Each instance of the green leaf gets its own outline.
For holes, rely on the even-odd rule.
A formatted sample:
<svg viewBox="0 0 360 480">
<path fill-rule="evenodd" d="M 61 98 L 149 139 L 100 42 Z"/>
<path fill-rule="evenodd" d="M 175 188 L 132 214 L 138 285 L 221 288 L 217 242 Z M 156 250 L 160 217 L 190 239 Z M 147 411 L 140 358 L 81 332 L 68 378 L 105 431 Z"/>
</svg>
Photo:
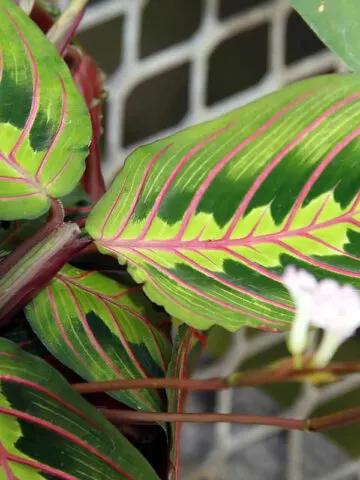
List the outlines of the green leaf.
<svg viewBox="0 0 360 480">
<path fill-rule="evenodd" d="M 66 65 L 59 55 L 56 49 L 39 29 L 16 4 L 9 0 L 0 0 L 0 191 L 0 219 L 5 220 L 35 218 L 43 214 L 49 209 L 51 197 L 61 197 L 72 191 L 83 174 L 91 135 L 91 124 L 87 108 L 74 82 Z"/>
<path fill-rule="evenodd" d="M 160 329 L 156 328 L 156 322 L 165 318 L 153 310 L 149 302 L 143 294 L 139 286 L 129 289 L 115 281 L 96 272 L 86 272 L 70 266 L 65 266 L 54 279 L 26 308 L 26 314 L 34 331 L 50 352 L 67 366 L 89 381 L 114 380 L 125 378 L 161 377 L 165 375 L 171 353 L 171 343 Z M 149 411 L 163 411 L 166 406 L 165 392 L 148 389 L 120 390 L 109 394 L 132 408 Z"/>
<path fill-rule="evenodd" d="M 100 414 L 76 392 L 72 390 L 64 378 L 44 361 L 23 351 L 8 340 L 0 339 L 0 478 L 6 480 L 39 480 L 43 479 L 82 480 L 154 480 L 158 478 L 152 468 L 135 448 Z"/>
<path fill-rule="evenodd" d="M 174 378 L 184 379 L 188 378 L 196 366 L 205 344 L 205 337 L 195 330 L 183 325 L 178 330 L 172 355 L 167 374 L 167 377 Z M 170 463 L 170 469 L 169 480 L 177 480 L 179 477 L 179 456 L 181 423 L 171 423 L 171 440 Z M 177 389 L 168 389 L 167 393 L 169 401 L 168 406 L 168 411 L 180 413 L 184 411 L 188 391 Z"/>
<path fill-rule="evenodd" d="M 86 227 L 101 251 L 118 257 L 121 264 L 127 263 L 132 277 L 141 284 L 151 300 L 164 306 L 171 315 L 199 329 L 206 329 L 215 324 L 234 331 L 243 326 L 288 328 L 294 316 L 294 305 L 281 280 L 284 267 L 290 264 L 307 269 L 318 278 L 328 277 L 360 287 L 359 248 L 360 223 L 359 190 L 360 166 L 360 75 L 331 75 L 304 81 L 268 96 L 213 121 L 197 126 L 136 150 L 129 158 L 108 192 L 90 214 Z"/>
<path fill-rule="evenodd" d="M 343 62 L 348 66 L 350 70 L 359 73 L 360 71 L 360 40 L 359 35 L 360 25 L 359 4 L 358 0 L 289 0 L 289 2 L 299 13 L 325 44 L 338 55 Z"/>
</svg>

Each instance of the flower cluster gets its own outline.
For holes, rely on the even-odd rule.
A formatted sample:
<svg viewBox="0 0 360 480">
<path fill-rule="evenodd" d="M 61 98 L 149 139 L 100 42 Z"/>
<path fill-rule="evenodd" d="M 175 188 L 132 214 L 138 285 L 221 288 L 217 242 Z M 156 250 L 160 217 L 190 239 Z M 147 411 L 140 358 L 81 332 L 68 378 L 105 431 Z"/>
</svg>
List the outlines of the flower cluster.
<svg viewBox="0 0 360 480">
<path fill-rule="evenodd" d="M 282 281 L 289 291 L 295 303 L 296 309 L 295 318 L 288 339 L 288 347 L 297 362 L 307 347 L 309 330 L 311 326 L 323 329 L 324 333 L 322 341 L 313 358 L 312 365 L 316 367 L 323 367 L 330 361 L 339 346 L 348 338 L 353 335 L 355 331 L 360 325 L 360 296 L 357 290 L 350 285 L 341 285 L 334 280 L 328 279 L 318 281 L 309 273 L 303 270 L 297 270 L 294 266 L 290 266 L 285 269 Z"/>
</svg>

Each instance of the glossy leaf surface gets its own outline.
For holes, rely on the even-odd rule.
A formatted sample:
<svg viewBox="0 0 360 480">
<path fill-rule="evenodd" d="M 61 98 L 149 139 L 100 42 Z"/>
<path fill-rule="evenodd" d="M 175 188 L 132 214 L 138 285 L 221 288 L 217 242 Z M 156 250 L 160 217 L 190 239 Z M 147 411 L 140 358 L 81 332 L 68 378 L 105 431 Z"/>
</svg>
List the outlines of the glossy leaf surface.
<svg viewBox="0 0 360 480">
<path fill-rule="evenodd" d="M 87 228 L 100 250 L 118 257 L 121 263 L 128 263 L 130 273 L 153 301 L 164 306 L 170 314 L 197 328 L 205 329 L 216 323 L 233 331 L 243 326 L 287 328 L 293 318 L 294 304 L 280 280 L 284 267 L 290 264 L 305 268 L 318 278 L 329 277 L 359 286 L 360 184 L 360 77 L 355 75 L 332 75 L 304 81 L 259 100 L 213 121 L 197 126 L 136 150 L 127 160 L 124 167 L 105 196 L 95 207 L 88 219 Z"/>
<path fill-rule="evenodd" d="M 10 0 L 0 0 L 0 191 L 0 219 L 5 220 L 35 218 L 46 212 L 50 204 L 50 197 L 62 197 L 71 191 L 79 181 L 85 168 L 85 162 L 91 137 L 91 123 L 85 103 L 72 79 L 66 64 L 59 56 L 55 48 L 26 14 Z"/>
<path fill-rule="evenodd" d="M 337 54 L 350 70 L 359 73 L 360 71 L 360 39 L 359 35 L 360 27 L 360 23 L 359 4 L 358 0 L 289 0 L 289 2 L 301 15 L 304 19 L 326 45 Z"/>
<path fill-rule="evenodd" d="M 168 378 L 175 378 L 184 379 L 189 378 L 195 368 L 203 349 L 205 342 L 205 337 L 199 334 L 196 330 L 183 325 L 178 330 L 173 351 L 171 360 L 167 374 Z M 169 480 L 179 480 L 180 444 L 180 435 L 181 423 L 171 423 L 171 438 L 170 467 Z M 186 399 L 188 392 L 183 390 L 175 389 L 168 389 L 167 393 L 169 401 L 168 406 L 168 411 L 180 413 L 184 411 Z"/>
<path fill-rule="evenodd" d="M 26 314 L 34 331 L 51 353 L 67 366 L 89 381 L 112 380 L 126 378 L 160 377 L 165 375 L 171 352 L 170 342 L 160 329 L 156 328 L 156 321 L 164 320 L 164 316 L 153 310 L 150 303 L 143 294 L 140 287 L 128 288 L 96 272 L 87 272 L 66 265 L 54 279 L 26 308 Z M 149 411 L 160 411 L 166 408 L 165 392 L 147 389 L 139 390 L 123 390 L 111 393 L 115 398 L 133 408 Z"/>
<path fill-rule="evenodd" d="M 26 353 L 9 341 L 0 338 L 0 478 L 6 480 L 39 480 L 43 479 L 76 480 L 154 480 L 158 478 L 150 466 L 139 453 L 115 428 L 78 394 L 74 391 L 59 373 L 42 360 Z"/>
</svg>

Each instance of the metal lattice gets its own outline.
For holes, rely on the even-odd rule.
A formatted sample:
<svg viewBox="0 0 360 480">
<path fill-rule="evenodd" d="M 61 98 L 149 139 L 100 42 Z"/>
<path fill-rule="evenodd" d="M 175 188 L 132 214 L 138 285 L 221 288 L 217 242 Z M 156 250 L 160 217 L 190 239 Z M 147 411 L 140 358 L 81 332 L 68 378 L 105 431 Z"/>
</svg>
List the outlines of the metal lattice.
<svg viewBox="0 0 360 480">
<path fill-rule="evenodd" d="M 107 181 L 111 180 L 129 152 L 137 146 L 172 133 L 193 124 L 210 119 L 300 79 L 330 71 L 345 71 L 339 61 L 326 49 L 288 65 L 286 61 L 286 26 L 291 10 L 286 0 L 268 1 L 253 7 L 219 20 L 220 0 L 203 0 L 201 22 L 196 32 L 186 40 L 142 59 L 139 49 L 141 35 L 141 19 L 147 0 L 106 0 L 90 5 L 80 27 L 81 32 L 90 31 L 95 27 L 119 16 L 124 18 L 121 43 L 121 60 L 116 71 L 107 79 L 107 88 L 109 93 L 105 145 L 104 171 Z M 134 144 L 125 146 L 122 129 L 125 119 L 125 104 L 130 91 L 137 85 L 165 71 L 185 63 L 190 63 L 188 98 L 189 109 L 178 125 L 159 132 Z M 209 69 L 209 57 L 216 47 L 226 40 L 264 24 L 269 27 L 267 72 L 258 84 L 212 105 L 207 105 L 206 97 Z M 186 455 L 183 459 L 185 466 L 184 476 L 188 480 L 218 480 L 229 477 L 226 473 L 226 465 L 232 456 L 279 435 L 279 428 L 257 426 L 234 430 L 231 425 L 219 424 L 213 427 L 213 441 L 205 457 L 190 471 L 186 467 Z M 344 463 L 333 463 L 330 471 L 313 474 L 304 472 L 302 464 L 310 434 L 298 432 L 286 432 L 286 467 L 279 477 L 291 480 L 310 479 L 323 480 L 342 480 L 360 478 L 360 461 L 350 461 L 341 456 Z M 263 333 L 250 340 L 242 331 L 233 336 L 233 344 L 223 359 L 215 364 L 198 371 L 197 376 L 202 378 L 227 375 L 236 369 L 247 359 L 283 341 L 283 335 Z M 353 375 L 338 383 L 319 389 L 309 385 L 305 386 L 290 409 L 278 414 L 301 418 L 306 417 L 318 406 L 342 395 L 360 385 L 360 375 Z M 215 408 L 216 412 L 229 413 L 234 409 L 234 391 L 224 391 L 215 396 Z M 238 479 L 256 478 L 239 473 Z M 183 434 L 187 439 L 190 433 L 185 426 Z M 57 2 L 64 8 L 67 0 Z M 177 0 L 185 3 L 193 0 Z M 261 478 L 271 478 L 265 474 Z M 321 448 L 322 444 L 318 442 L 317 447 Z"/>
</svg>

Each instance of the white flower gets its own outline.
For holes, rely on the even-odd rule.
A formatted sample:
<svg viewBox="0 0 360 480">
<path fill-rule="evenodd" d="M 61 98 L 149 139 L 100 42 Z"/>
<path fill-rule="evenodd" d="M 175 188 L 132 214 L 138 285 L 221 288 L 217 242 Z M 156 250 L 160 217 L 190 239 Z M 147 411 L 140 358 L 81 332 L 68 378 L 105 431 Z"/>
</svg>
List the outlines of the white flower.
<svg viewBox="0 0 360 480">
<path fill-rule="evenodd" d="M 350 285 L 341 285 L 334 280 L 326 279 L 319 282 L 310 274 L 303 270 L 297 270 L 294 266 L 286 267 L 282 280 L 292 296 L 296 306 L 296 314 L 290 332 L 288 340 L 288 347 L 298 365 L 300 357 L 307 347 L 308 332 L 311 325 L 323 329 L 325 332 L 321 343 L 313 358 L 312 365 L 318 367 L 325 366 L 331 359 L 341 343 L 354 334 L 355 330 L 360 326 L 360 295 L 356 289 Z"/>
<path fill-rule="evenodd" d="M 340 345 L 348 338 L 354 334 L 356 330 L 360 325 L 360 296 L 357 290 L 350 285 L 344 285 L 342 286 L 333 280 L 326 279 L 320 281 L 313 298 L 311 321 L 314 326 L 321 328 L 325 331 L 323 339 L 313 359 L 313 366 L 320 367 L 325 366 L 330 360 Z"/>
<path fill-rule="evenodd" d="M 313 296 L 317 286 L 317 281 L 313 276 L 304 270 L 298 270 L 293 266 L 289 266 L 284 270 L 283 282 L 289 291 L 294 301 L 296 308 L 295 318 L 290 331 L 288 339 L 288 347 L 293 356 L 296 358 L 303 354 L 307 346 L 308 332 L 310 324 L 312 307 L 313 305 Z"/>
</svg>

